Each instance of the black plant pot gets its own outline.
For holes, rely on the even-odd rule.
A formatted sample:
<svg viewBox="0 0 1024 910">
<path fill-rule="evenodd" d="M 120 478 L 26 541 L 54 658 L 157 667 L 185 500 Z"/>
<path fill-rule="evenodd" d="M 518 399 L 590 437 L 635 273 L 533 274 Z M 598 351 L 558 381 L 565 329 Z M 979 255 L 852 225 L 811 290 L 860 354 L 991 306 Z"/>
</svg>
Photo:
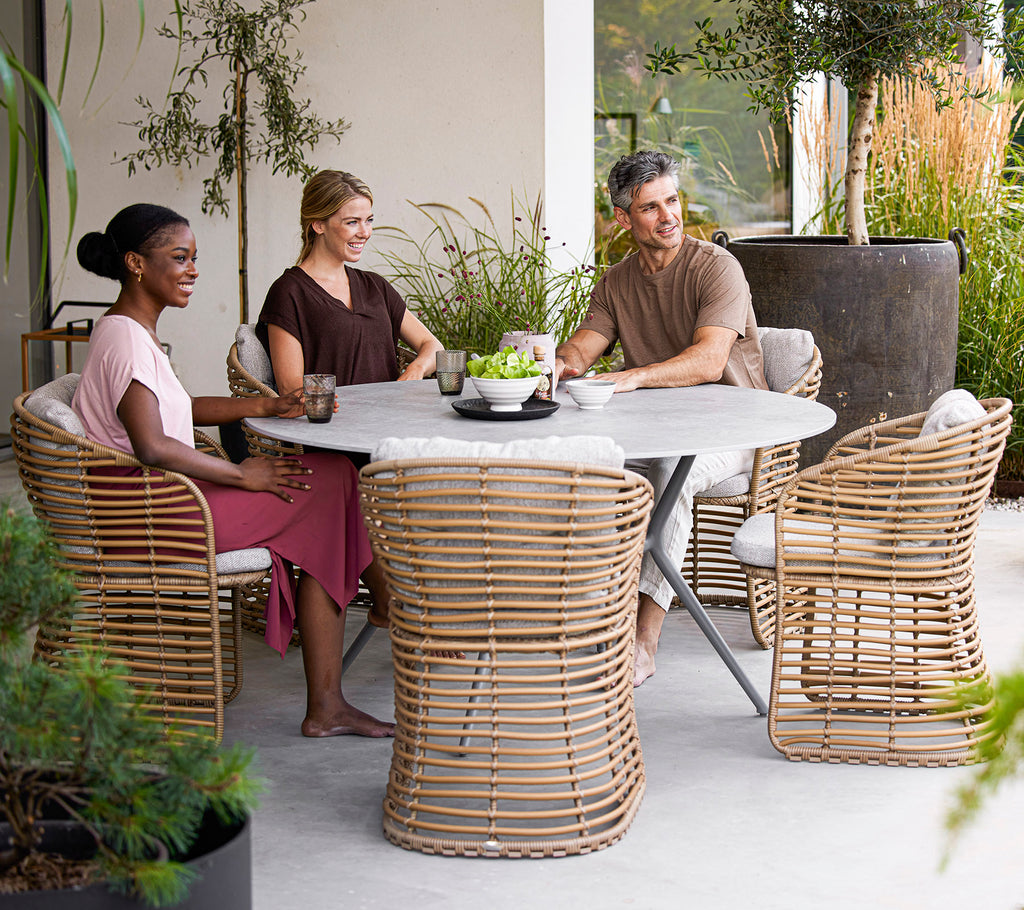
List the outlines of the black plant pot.
<svg viewBox="0 0 1024 910">
<path fill-rule="evenodd" d="M 765 236 L 730 239 L 721 231 L 713 238 L 738 258 L 749 284 L 758 325 L 803 328 L 811 331 L 822 354 L 822 384 L 818 400 L 837 411 L 837 425 L 829 433 L 804 441 L 801 457 L 803 467 L 820 462 L 831 443 L 847 433 L 869 423 L 924 411 L 943 392 L 954 386 L 957 342 L 959 275 L 966 269 L 967 253 L 961 231 L 952 231 L 949 240 L 910 238 L 872 237 L 869 246 L 849 246 L 842 236 Z"/>
<path fill-rule="evenodd" d="M 237 824 L 224 825 L 211 813 L 207 813 L 192 851 L 175 859 L 186 863 L 197 875 L 190 888 L 188 897 L 168 910 L 252 910 L 251 875 L 251 822 L 248 818 Z M 0 897 L 4 910 L 136 910 L 148 906 L 136 899 L 113 893 L 101 884 L 83 888 L 24 892 Z M 75 857 L 91 856 L 91 838 L 80 826 L 68 821 L 44 821 L 43 850 Z M 0 842 L 6 842 L 9 826 L 0 822 Z"/>
</svg>

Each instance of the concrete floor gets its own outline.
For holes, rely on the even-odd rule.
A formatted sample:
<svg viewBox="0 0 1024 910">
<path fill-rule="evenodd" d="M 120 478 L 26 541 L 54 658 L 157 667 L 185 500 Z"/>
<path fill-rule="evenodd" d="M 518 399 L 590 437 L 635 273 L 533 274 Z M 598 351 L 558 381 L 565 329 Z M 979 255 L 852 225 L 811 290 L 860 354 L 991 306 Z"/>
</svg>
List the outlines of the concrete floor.
<svg viewBox="0 0 1024 910">
<path fill-rule="evenodd" d="M 673 612 L 666 621 L 656 675 L 637 691 L 636 704 L 646 766 L 647 792 L 633 825 L 619 843 L 589 856 L 539 860 L 449 858 L 408 852 L 387 842 L 381 832 L 381 806 L 390 760 L 390 742 L 351 738 L 306 740 L 297 731 L 304 710 L 301 654 L 293 650 L 282 660 L 255 635 L 246 634 L 244 691 L 226 710 L 226 741 L 253 744 L 270 787 L 254 820 L 253 866 L 255 910 L 476 907 L 557 910 L 584 905 L 594 908 L 784 908 L 1013 910 L 1024 906 L 1021 819 L 1024 815 L 1024 779 L 1005 786 L 959 843 L 946 870 L 939 869 L 944 842 L 943 817 L 955 788 L 976 773 L 972 768 L 925 769 L 791 763 L 773 750 L 761 719 L 686 614 Z M 1024 620 L 1020 592 L 1024 586 L 1024 512 L 985 512 L 977 548 L 978 598 L 986 658 L 995 672 L 1024 658 Z M 345 678 L 345 692 L 350 701 L 382 717 L 392 715 L 388 638 L 377 633 Z M 767 694 L 772 656 L 753 645 L 744 615 L 718 610 L 712 615 L 752 680 Z M 12 463 L 0 461 L 0 497 L 18 487 Z"/>
</svg>

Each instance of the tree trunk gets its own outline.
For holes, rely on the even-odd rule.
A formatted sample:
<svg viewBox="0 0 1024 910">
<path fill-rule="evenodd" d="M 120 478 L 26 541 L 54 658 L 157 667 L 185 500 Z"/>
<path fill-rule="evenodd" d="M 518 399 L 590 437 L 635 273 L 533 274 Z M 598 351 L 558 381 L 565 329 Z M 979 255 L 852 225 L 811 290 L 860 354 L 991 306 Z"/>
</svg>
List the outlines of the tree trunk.
<svg viewBox="0 0 1024 910">
<path fill-rule="evenodd" d="M 247 110 L 246 101 L 246 74 L 243 70 L 243 62 L 239 57 L 236 61 L 236 84 L 235 88 L 236 108 L 235 112 L 237 133 L 236 138 L 236 175 L 238 198 L 237 220 L 238 230 L 239 297 L 240 305 L 240 323 L 248 323 L 249 317 L 247 278 L 247 234 L 246 151 L 247 138 L 246 123 Z"/>
<path fill-rule="evenodd" d="M 858 87 L 855 110 L 850 132 L 845 180 L 845 208 L 847 237 L 849 245 L 865 245 L 869 243 L 864 202 L 867 167 L 872 145 L 879 84 L 875 75 L 871 75 Z"/>
</svg>

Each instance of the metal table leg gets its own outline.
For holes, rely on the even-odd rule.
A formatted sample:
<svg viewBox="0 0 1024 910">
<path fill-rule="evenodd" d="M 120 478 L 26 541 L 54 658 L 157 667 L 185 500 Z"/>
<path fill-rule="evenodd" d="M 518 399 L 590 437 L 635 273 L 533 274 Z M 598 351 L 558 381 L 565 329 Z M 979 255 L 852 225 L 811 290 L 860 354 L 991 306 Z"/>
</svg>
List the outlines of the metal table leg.
<svg viewBox="0 0 1024 910">
<path fill-rule="evenodd" d="M 656 505 L 649 523 L 645 545 L 645 552 L 650 552 L 655 562 L 699 627 L 750 699 L 759 715 L 767 715 L 767 705 L 738 663 L 735 657 L 703 607 L 684 580 L 678 566 L 674 565 L 664 545 L 662 534 L 671 510 L 677 502 L 680 492 L 694 461 L 694 455 L 687 455 L 680 458 L 660 500 Z"/>
</svg>

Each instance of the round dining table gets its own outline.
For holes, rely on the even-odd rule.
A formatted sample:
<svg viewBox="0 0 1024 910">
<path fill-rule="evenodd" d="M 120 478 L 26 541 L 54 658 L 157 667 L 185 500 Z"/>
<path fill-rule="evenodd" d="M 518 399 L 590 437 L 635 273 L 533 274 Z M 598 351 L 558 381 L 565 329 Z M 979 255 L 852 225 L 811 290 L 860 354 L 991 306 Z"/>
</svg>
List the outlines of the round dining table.
<svg viewBox="0 0 1024 910">
<path fill-rule="evenodd" d="M 434 379 L 378 383 L 342 387 L 337 390 L 338 410 L 329 423 L 312 423 L 306 418 L 248 418 L 245 423 L 260 434 L 307 446 L 370 454 L 385 437 L 441 437 L 470 441 L 483 440 L 498 443 L 524 439 L 588 435 L 610 437 L 623 449 L 627 459 L 679 457 L 679 462 L 651 517 L 645 546 L 696 623 L 750 699 L 759 714 L 767 714 L 766 705 L 676 566 L 671 561 L 661 534 L 696 455 L 769 446 L 814 436 L 831 428 L 837 419 L 834 411 L 822 403 L 779 393 L 714 384 L 685 387 L 646 389 L 616 394 L 600 409 L 580 409 L 562 388 L 555 391 L 556 410 L 540 419 L 479 419 L 463 416 L 452 407 L 452 401 L 464 402 L 475 397 L 468 379 L 461 398 L 441 395 Z M 550 460 L 558 461 L 558 446 L 553 441 Z"/>
</svg>

